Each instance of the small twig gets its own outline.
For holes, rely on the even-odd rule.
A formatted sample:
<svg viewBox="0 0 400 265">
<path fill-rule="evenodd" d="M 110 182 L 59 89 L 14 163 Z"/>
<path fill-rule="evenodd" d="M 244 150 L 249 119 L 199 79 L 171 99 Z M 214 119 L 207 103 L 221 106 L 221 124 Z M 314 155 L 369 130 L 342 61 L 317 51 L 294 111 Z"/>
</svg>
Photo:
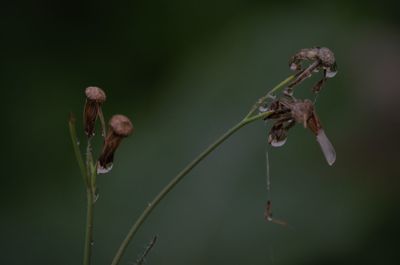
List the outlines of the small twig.
<svg viewBox="0 0 400 265">
<path fill-rule="evenodd" d="M 71 138 L 74 151 L 74 154 L 81 172 L 82 177 L 84 181 L 85 185 L 88 185 L 88 180 L 86 170 L 86 168 L 84 164 L 81 152 L 79 148 L 80 143 L 77 137 L 75 123 L 76 125 L 76 120 L 73 114 L 71 112 L 70 116 L 68 124 L 69 124 L 69 130 Z"/>
<path fill-rule="evenodd" d="M 155 235 L 149 243 L 146 248 L 142 254 L 136 261 L 135 265 L 143 265 L 145 262 L 145 260 L 149 253 L 155 245 L 157 241 L 158 237 Z"/>
</svg>

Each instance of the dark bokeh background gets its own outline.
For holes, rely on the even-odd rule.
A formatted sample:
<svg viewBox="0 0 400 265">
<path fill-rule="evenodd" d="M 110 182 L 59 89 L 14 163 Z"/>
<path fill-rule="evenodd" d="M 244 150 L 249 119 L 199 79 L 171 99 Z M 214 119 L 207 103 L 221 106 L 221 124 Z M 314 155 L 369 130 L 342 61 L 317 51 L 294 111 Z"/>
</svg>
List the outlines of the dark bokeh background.
<svg viewBox="0 0 400 265">
<path fill-rule="evenodd" d="M 283 148 L 270 150 L 272 197 L 275 217 L 289 221 L 291 229 L 264 222 L 263 213 L 266 200 L 265 167 L 266 128 L 261 121 L 242 129 L 202 163 L 161 203 L 138 233 L 121 264 L 132 264 L 155 233 L 160 239 L 147 260 L 151 264 L 398 264 L 400 243 L 399 146 L 400 54 L 399 7 L 392 1 L 355 2 L 259 1 L 131 1 L 127 3 L 90 1 L 42 1 L 26 2 L 9 1 L 0 6 L 1 41 L 0 76 L 2 121 L 0 251 L 0 264 L 81 264 L 84 233 L 85 195 L 82 181 L 73 154 L 67 127 L 67 117 L 72 110 L 80 118 L 84 100 L 83 89 L 91 84 L 103 87 L 109 97 L 103 109 L 107 117 L 117 112 L 130 116 L 136 128 L 135 134 L 124 142 L 117 154 L 115 167 L 110 174 L 99 177 L 100 197 L 96 206 L 94 264 L 108 264 L 129 227 L 154 195 L 185 165 L 211 142 L 241 118 L 256 99 L 289 74 L 287 60 L 297 49 L 319 45 L 329 47 L 336 53 L 340 73 L 329 82 L 317 102 L 318 113 L 337 152 L 337 163 L 332 167 L 328 166 L 311 134 L 299 126 L 292 131 L 288 142 Z M 302 95 L 310 96 L 309 87 L 313 81 L 303 84 Z"/>
</svg>

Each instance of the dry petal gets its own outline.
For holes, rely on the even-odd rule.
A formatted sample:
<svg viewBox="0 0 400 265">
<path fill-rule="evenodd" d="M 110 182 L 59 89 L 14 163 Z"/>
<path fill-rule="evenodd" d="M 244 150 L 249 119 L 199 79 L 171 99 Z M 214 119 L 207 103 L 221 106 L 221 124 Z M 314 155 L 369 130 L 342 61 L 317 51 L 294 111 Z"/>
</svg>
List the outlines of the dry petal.
<svg viewBox="0 0 400 265">
<path fill-rule="evenodd" d="M 336 153 L 334 148 L 330 141 L 326 135 L 323 129 L 320 129 L 316 137 L 319 144 L 327 162 L 330 166 L 333 165 L 336 159 Z"/>
</svg>

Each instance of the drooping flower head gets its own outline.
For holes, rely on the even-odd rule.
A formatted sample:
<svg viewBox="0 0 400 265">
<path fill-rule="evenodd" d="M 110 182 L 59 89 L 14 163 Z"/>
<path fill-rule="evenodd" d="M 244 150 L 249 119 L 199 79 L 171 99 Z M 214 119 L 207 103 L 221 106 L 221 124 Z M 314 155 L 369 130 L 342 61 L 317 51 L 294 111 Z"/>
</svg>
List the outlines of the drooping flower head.
<svg viewBox="0 0 400 265">
<path fill-rule="evenodd" d="M 95 123 L 99 115 L 102 115 L 101 107 L 102 103 L 106 101 L 106 95 L 103 90 L 97 87 L 92 86 L 86 88 L 85 93 L 86 97 L 86 101 L 84 109 L 84 129 L 87 136 L 90 137 L 94 136 L 95 127 Z"/>
<path fill-rule="evenodd" d="M 126 116 L 117 114 L 112 117 L 109 122 L 109 127 L 104 143 L 103 149 L 98 161 L 97 173 L 107 173 L 112 169 L 114 157 L 115 152 L 122 140 L 124 138 L 130 135 L 133 131 L 133 126 L 130 120 Z"/>
<path fill-rule="evenodd" d="M 329 165 L 332 165 L 336 159 L 336 153 L 331 143 L 325 133 L 322 127 L 319 119 L 315 111 L 314 104 L 309 100 L 298 100 L 291 97 L 284 97 L 273 102 L 270 106 L 270 110 L 274 112 L 267 118 L 274 121 L 273 125 L 271 128 L 268 138 L 268 142 L 275 147 L 279 147 L 285 144 L 288 136 L 288 131 L 297 123 L 302 124 L 305 128 L 309 128 L 311 132 L 315 135 L 323 153 Z"/>
<path fill-rule="evenodd" d="M 334 54 L 329 48 L 323 47 L 316 47 L 310 48 L 302 49 L 295 54 L 289 61 L 289 66 L 291 70 L 297 71 L 296 78 L 288 87 L 291 90 L 295 86 L 299 84 L 304 80 L 311 76 L 313 72 L 323 71 L 323 78 L 314 85 L 312 90 L 316 93 L 320 91 L 322 87 L 328 78 L 333 78 L 337 73 L 337 66 Z M 307 61 L 312 62 L 304 70 L 302 64 Z"/>
</svg>

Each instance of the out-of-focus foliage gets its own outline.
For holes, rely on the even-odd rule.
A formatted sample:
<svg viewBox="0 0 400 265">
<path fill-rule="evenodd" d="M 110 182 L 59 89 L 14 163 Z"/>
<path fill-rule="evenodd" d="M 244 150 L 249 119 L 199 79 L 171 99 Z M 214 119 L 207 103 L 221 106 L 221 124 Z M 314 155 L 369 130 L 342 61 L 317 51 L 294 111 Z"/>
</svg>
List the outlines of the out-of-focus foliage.
<svg viewBox="0 0 400 265">
<path fill-rule="evenodd" d="M 393 264 L 398 261 L 400 212 L 399 203 L 399 146 L 400 120 L 398 107 L 400 96 L 400 38 L 398 8 L 394 1 L 348 3 L 295 1 L 133 1 L 129 3 L 88 1 L 40 1 L 3 3 L 0 12 L 1 37 L 0 83 L 2 99 L 2 181 L 0 230 L 1 264 L 80 264 L 82 255 L 85 209 L 83 182 L 74 159 L 66 121 L 71 110 L 81 117 L 85 86 L 94 85 L 104 88 L 108 98 L 103 109 L 107 119 L 117 112 L 131 117 L 136 133 L 124 141 L 117 153 L 113 172 L 99 177 L 100 196 L 96 206 L 94 264 L 108 264 L 132 222 L 152 198 L 179 170 L 212 141 L 245 115 L 252 103 L 274 85 L 290 74 L 286 61 L 298 49 L 318 45 L 330 47 L 335 53 L 339 68 L 338 76 L 327 83 L 317 101 L 317 108 L 326 132 L 336 148 L 337 160 L 333 168 L 327 165 L 314 138 L 308 131 L 296 126 L 284 148 L 270 150 L 274 217 L 289 221 L 290 229 L 264 222 L 263 213 L 266 200 L 265 167 L 265 149 L 267 129 L 261 121 L 244 128 L 209 157 L 182 182 L 153 213 L 130 246 L 122 264 L 132 264 L 154 234 L 158 234 L 158 242 L 148 258 L 148 264 Z M 316 80 L 309 80 L 302 85 L 301 96 L 312 96 L 309 89 Z M 99 152 L 101 142 L 98 138 L 96 147 Z"/>
</svg>

